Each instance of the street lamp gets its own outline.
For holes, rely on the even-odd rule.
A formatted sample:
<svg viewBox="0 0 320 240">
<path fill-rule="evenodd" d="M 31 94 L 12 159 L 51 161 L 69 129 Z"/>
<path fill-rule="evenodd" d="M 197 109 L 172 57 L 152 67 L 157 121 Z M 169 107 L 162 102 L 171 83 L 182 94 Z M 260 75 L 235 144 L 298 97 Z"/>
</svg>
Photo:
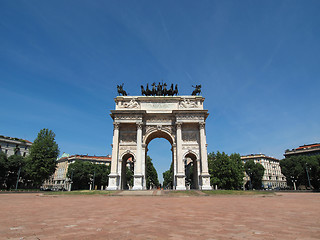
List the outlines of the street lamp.
<svg viewBox="0 0 320 240">
<path fill-rule="evenodd" d="M 21 169 L 21 165 L 20 164 L 17 176 L 16 186 L 15 191 L 17 191 L 18 187 L 19 178 L 20 178 Z"/>
<path fill-rule="evenodd" d="M 309 187 L 311 190 L 311 185 L 308 171 L 308 168 L 307 163 L 306 165 L 305 169 L 306 168 L 307 177 L 308 179 Z M 309 168 L 310 171 L 312 169 L 310 168 Z"/>
<path fill-rule="evenodd" d="M 294 176 L 292 176 L 290 177 L 292 182 L 294 186 L 294 190 L 296 190 L 296 183 L 297 181 Z"/>
<path fill-rule="evenodd" d="M 251 170 L 252 169 L 248 168 L 248 174 L 250 182 L 250 186 L 249 184 L 250 187 L 249 187 L 252 191 L 252 184 L 251 177 L 252 175 Z"/>
</svg>

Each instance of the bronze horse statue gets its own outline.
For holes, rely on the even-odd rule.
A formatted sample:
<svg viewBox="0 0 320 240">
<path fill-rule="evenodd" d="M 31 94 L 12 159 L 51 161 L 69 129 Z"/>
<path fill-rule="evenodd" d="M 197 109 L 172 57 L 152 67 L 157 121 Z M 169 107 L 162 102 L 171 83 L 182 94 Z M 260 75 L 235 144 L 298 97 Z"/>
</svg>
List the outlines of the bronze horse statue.
<svg viewBox="0 0 320 240">
<path fill-rule="evenodd" d="M 201 85 L 192 86 L 194 85 L 191 86 L 194 88 L 195 88 L 192 93 L 191 95 L 194 96 L 202 94 L 201 93 Z"/>
<path fill-rule="evenodd" d="M 125 90 L 124 91 L 123 86 L 125 84 L 120 85 L 117 85 L 117 90 L 120 97 L 122 93 L 122 96 L 127 96 L 127 94 Z"/>
</svg>

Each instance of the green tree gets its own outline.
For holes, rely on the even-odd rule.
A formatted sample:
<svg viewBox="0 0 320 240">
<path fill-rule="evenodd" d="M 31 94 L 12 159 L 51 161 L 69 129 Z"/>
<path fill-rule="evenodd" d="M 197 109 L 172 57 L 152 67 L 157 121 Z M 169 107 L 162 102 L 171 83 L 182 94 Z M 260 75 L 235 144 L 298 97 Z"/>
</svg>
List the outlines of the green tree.
<svg viewBox="0 0 320 240">
<path fill-rule="evenodd" d="M 92 180 L 94 173 L 95 170 L 93 165 L 91 162 L 85 161 L 76 160 L 75 162 L 70 164 L 68 168 L 67 176 L 72 182 L 72 190 L 86 189 L 90 189 L 90 184 Z"/>
<path fill-rule="evenodd" d="M 286 177 L 288 186 L 293 186 L 293 182 L 295 182 L 298 189 L 301 185 L 309 186 L 309 180 L 312 187 L 319 190 L 320 184 L 320 155 L 315 156 L 294 156 L 280 160 L 280 164 L 281 170 L 285 177 Z M 309 179 L 307 178 L 309 174 Z"/>
<path fill-rule="evenodd" d="M 149 156 L 147 156 L 146 161 L 146 185 L 147 189 L 150 189 L 150 185 L 152 187 L 158 187 L 159 185 L 158 175 L 156 170 L 153 165 L 152 160 Z"/>
<path fill-rule="evenodd" d="M 251 183 L 251 187 L 250 185 L 249 188 L 260 189 L 261 189 L 262 185 L 262 180 L 264 173 L 265 169 L 264 168 L 260 163 L 256 163 L 252 160 L 248 160 L 244 165 L 245 170 L 250 179 Z"/>
<path fill-rule="evenodd" d="M 29 156 L 27 157 L 26 166 L 26 172 L 28 177 L 32 182 L 34 187 L 40 187 L 42 183 L 46 180 L 55 172 L 56 166 L 56 160 L 59 154 L 59 150 L 58 145 L 55 140 L 55 136 L 54 132 L 48 129 L 41 129 L 38 135 L 31 147 Z"/>
<path fill-rule="evenodd" d="M 132 166 L 128 167 L 130 166 L 126 166 L 126 176 L 125 181 L 126 179 L 125 189 L 128 189 L 128 187 L 133 187 L 133 183 L 134 177 L 133 178 L 134 174 L 134 171 Z"/>
<path fill-rule="evenodd" d="M 25 164 L 25 161 L 23 157 L 19 155 L 10 155 L 12 156 L 8 157 L 7 167 L 7 171 L 5 185 L 6 183 L 7 190 L 15 188 L 18 176 L 22 178 L 23 176 L 22 170 Z"/>
<path fill-rule="evenodd" d="M 164 179 L 163 183 L 163 187 L 166 188 L 173 189 L 173 162 L 172 162 L 169 170 L 168 170 L 164 172 L 163 173 L 163 179 Z"/>
<path fill-rule="evenodd" d="M 95 184 L 97 187 L 97 189 L 101 189 L 101 186 L 107 186 L 108 184 L 108 176 L 110 173 L 110 166 L 107 166 L 103 164 L 93 164 L 95 179 Z"/>
<path fill-rule="evenodd" d="M 219 188 L 226 189 L 241 189 L 243 183 L 244 171 L 243 164 L 241 160 L 240 155 L 235 153 L 228 156 L 225 152 L 220 153 L 219 150 L 216 155 L 214 152 L 208 154 L 208 162 L 209 172 L 211 176 L 211 185 L 215 186 L 216 184 Z"/>
<path fill-rule="evenodd" d="M 7 172 L 7 161 L 8 163 L 7 155 L 0 150 L 0 189 L 1 189 L 5 187 L 5 183 Z"/>
<path fill-rule="evenodd" d="M 307 159 L 306 164 L 306 171 L 308 171 L 309 176 L 311 184 L 311 186 L 315 189 L 320 189 L 320 155 L 314 155 L 316 156 L 311 156 Z"/>
</svg>

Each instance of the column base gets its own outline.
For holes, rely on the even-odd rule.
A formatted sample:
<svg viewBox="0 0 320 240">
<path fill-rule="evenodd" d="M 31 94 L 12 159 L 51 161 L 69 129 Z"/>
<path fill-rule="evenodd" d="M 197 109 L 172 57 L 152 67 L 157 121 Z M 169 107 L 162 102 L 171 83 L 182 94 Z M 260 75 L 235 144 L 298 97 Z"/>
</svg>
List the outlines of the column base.
<svg viewBox="0 0 320 240">
<path fill-rule="evenodd" d="M 186 187 L 184 186 L 176 186 L 176 190 L 180 191 L 181 190 L 186 190 Z"/>
<path fill-rule="evenodd" d="M 143 175 L 134 175 L 134 185 L 132 189 L 133 190 L 143 190 L 142 181 L 143 183 L 142 179 L 143 181 Z"/>
<path fill-rule="evenodd" d="M 210 184 L 210 175 L 208 174 L 202 174 L 201 176 L 200 174 L 201 184 L 200 189 L 203 190 L 212 190 L 212 188 Z"/>
<path fill-rule="evenodd" d="M 109 182 L 108 186 L 106 190 L 114 191 L 116 190 L 120 190 L 119 181 L 119 175 L 115 174 L 109 174 Z"/>
<path fill-rule="evenodd" d="M 186 190 L 185 181 L 185 175 L 183 174 L 178 174 L 174 177 L 176 177 L 176 182 L 177 184 L 175 189 L 178 190 Z"/>
<path fill-rule="evenodd" d="M 105 189 L 109 191 L 114 191 L 119 190 L 118 187 L 110 186 L 109 186 Z"/>
<path fill-rule="evenodd" d="M 212 190 L 212 188 L 209 184 L 209 186 L 201 186 L 201 190 Z"/>
</svg>

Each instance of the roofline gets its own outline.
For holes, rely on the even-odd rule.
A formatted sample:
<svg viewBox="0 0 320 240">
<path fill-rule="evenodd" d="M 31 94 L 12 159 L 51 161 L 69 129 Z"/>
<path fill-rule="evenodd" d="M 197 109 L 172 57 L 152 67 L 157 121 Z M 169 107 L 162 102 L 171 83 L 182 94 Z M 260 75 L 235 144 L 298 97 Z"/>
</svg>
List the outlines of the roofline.
<svg viewBox="0 0 320 240">
<path fill-rule="evenodd" d="M 28 141 L 28 140 L 16 138 L 4 136 L 0 135 L 0 139 L 4 141 L 14 143 L 18 142 L 32 145 L 32 142 Z"/>
<path fill-rule="evenodd" d="M 248 159 L 261 158 L 265 158 L 274 160 L 279 161 L 280 161 L 279 159 L 265 155 L 266 154 L 251 154 L 249 155 L 245 155 L 241 156 L 241 159 Z"/>
</svg>

